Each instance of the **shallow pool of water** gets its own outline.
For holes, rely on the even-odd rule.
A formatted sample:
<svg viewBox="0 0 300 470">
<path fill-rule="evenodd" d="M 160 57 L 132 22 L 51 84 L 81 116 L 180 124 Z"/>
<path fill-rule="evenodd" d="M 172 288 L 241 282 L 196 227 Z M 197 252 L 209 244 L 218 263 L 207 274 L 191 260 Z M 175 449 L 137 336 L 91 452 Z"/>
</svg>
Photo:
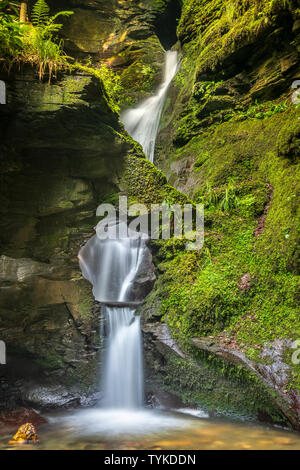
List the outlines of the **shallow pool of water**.
<svg viewBox="0 0 300 470">
<path fill-rule="evenodd" d="M 73 450 L 77 449 L 88 450 L 143 450 L 197 450 L 259 450 L 300 450 L 300 434 L 287 431 L 280 429 L 249 423 L 248 424 L 210 419 L 203 412 L 194 410 L 168 411 L 169 412 L 146 410 L 137 411 L 127 410 L 102 410 L 93 408 L 88 410 L 84 410 L 52 413 L 44 416 L 48 419 L 48 423 L 38 429 L 40 444 L 34 446 L 30 445 L 24 445 L 16 447 L 8 446 L 7 443 L 13 432 L 7 430 L 0 438 L 0 448 L 5 449 L 60 449 Z"/>
</svg>

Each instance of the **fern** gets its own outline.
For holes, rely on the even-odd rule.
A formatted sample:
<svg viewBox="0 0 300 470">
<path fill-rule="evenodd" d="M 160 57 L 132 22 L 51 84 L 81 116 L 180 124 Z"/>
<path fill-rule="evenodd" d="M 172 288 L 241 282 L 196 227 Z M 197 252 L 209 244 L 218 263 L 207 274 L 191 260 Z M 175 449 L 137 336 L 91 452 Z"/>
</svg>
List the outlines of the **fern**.
<svg viewBox="0 0 300 470">
<path fill-rule="evenodd" d="M 49 19 L 49 15 L 50 9 L 48 5 L 45 1 L 46 0 L 38 0 L 33 7 L 31 17 L 33 25 L 38 27 L 41 26 L 46 23 Z"/>
<path fill-rule="evenodd" d="M 50 9 L 47 3 L 43 0 L 38 0 L 33 7 L 31 16 L 32 18 L 32 22 L 35 27 L 43 27 L 44 32 L 44 36 L 50 36 L 58 31 L 62 28 L 63 24 L 56 24 L 55 21 L 58 17 L 62 16 L 66 17 L 71 15 L 75 12 L 71 11 L 61 11 L 50 17 L 49 16 Z"/>
<path fill-rule="evenodd" d="M 61 24 L 55 23 L 56 18 L 60 16 L 64 16 L 66 17 L 71 15 L 74 13 L 71 11 L 62 11 L 57 13 L 53 16 L 49 18 L 43 26 L 44 34 L 46 36 L 52 36 L 53 34 L 58 32 L 64 26 Z"/>
</svg>

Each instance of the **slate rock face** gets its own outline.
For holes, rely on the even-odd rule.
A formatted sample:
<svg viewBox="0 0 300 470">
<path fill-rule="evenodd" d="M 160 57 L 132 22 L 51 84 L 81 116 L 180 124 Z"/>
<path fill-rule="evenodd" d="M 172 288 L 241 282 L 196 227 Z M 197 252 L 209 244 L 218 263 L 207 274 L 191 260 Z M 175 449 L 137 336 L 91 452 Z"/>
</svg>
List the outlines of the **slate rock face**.
<svg viewBox="0 0 300 470">
<path fill-rule="evenodd" d="M 0 149 L 1 183 L 0 289 L 0 339 L 6 343 L 7 365 L 1 367 L 1 405 L 11 407 L 17 402 L 44 407 L 78 402 L 96 390 L 100 343 L 98 334 L 100 310 L 94 302 L 89 283 L 82 278 L 77 259 L 79 249 L 84 240 L 92 234 L 97 206 L 107 193 L 115 190 L 116 166 L 120 171 L 127 148 L 118 135 L 122 130 L 117 116 L 110 107 L 102 83 L 95 77 L 83 74 L 63 74 L 51 85 L 39 81 L 30 65 L 14 71 L 9 75 L 1 74 L 7 85 L 7 105 L 1 107 L 1 140 Z M 29 382 L 36 392 L 27 397 L 26 386 Z"/>
<path fill-rule="evenodd" d="M 16 403 L 43 408 L 88 403 L 98 390 L 99 353 L 101 348 L 99 333 L 103 321 L 100 306 L 94 302 L 91 285 L 82 277 L 77 258 L 78 252 L 83 243 L 94 234 L 93 228 L 96 224 L 95 209 L 107 196 L 120 191 L 118 184 L 123 165 L 123 159 L 131 145 L 122 138 L 123 129 L 118 116 L 112 109 L 102 83 L 97 77 L 84 72 L 59 72 L 56 80 L 52 80 L 51 85 L 38 80 L 35 69 L 28 64 L 0 74 L 0 80 L 5 80 L 7 91 L 7 106 L 1 106 L 0 123 L 0 158 L 1 178 L 0 201 L 0 339 L 6 342 L 7 364 L 0 369 L 1 407 L 13 408 Z M 64 19 L 63 37 L 67 54 L 85 60 L 91 55 L 95 68 L 104 60 L 109 60 L 127 71 L 130 64 L 131 69 L 124 79 L 124 84 L 135 83 L 141 95 L 146 92 L 137 83 L 137 70 L 145 64 L 156 64 L 154 72 L 149 67 L 149 76 L 160 72 L 163 58 L 163 49 L 154 33 L 152 5 L 148 2 L 96 1 L 49 1 L 51 12 L 74 9 L 75 15 Z M 152 272 L 137 281 L 137 292 L 148 292 L 155 280 Z M 149 92 L 155 86 L 148 76 L 140 75 L 139 80 L 146 81 Z M 139 39 L 138 51 L 131 47 Z"/>
</svg>

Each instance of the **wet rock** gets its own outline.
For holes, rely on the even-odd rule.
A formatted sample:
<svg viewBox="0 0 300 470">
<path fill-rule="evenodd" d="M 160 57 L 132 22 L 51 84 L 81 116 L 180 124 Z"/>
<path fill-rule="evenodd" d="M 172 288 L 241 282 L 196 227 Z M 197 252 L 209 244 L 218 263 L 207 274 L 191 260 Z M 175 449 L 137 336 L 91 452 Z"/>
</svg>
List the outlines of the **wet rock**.
<svg viewBox="0 0 300 470">
<path fill-rule="evenodd" d="M 0 411 L 0 422 L 4 425 L 9 426 L 21 426 L 25 422 L 29 422 L 33 424 L 33 426 L 39 426 L 47 423 L 47 420 L 34 410 L 25 408 L 24 407 L 20 407 L 16 409 L 11 411 Z"/>
<path fill-rule="evenodd" d="M 35 444 L 39 443 L 39 441 L 36 430 L 32 423 L 26 423 L 21 426 L 20 427 L 17 432 L 13 437 L 8 443 L 11 445 L 26 444 Z"/>
<path fill-rule="evenodd" d="M 138 301 L 142 301 L 151 291 L 153 287 L 154 283 L 156 279 L 155 271 L 155 267 L 152 261 L 152 256 L 150 250 L 146 248 L 145 254 L 139 268 L 132 286 L 131 292 L 132 298 L 131 300 Z"/>
<path fill-rule="evenodd" d="M 217 416 L 229 416 L 233 418 L 258 420 L 260 416 L 273 416 L 273 422 L 283 423 L 290 422 L 296 429 L 297 419 L 294 414 L 289 413 L 290 406 L 280 394 L 274 390 L 258 372 L 248 364 L 244 355 L 234 349 L 231 344 L 220 344 L 216 337 L 214 341 L 209 338 L 194 338 L 188 354 L 180 348 L 171 334 L 167 326 L 159 323 L 147 323 L 143 325 L 144 341 L 144 353 L 146 368 L 145 376 L 146 380 L 146 390 L 157 396 L 156 390 L 164 390 L 193 405 L 199 406 L 209 412 L 217 410 Z M 259 375 L 259 379 L 256 379 L 255 374 Z"/>
<path fill-rule="evenodd" d="M 64 21 L 64 26 L 62 33 L 64 39 L 67 52 L 77 57 L 91 55 L 97 60 L 100 58 L 110 59 L 119 55 L 118 57 L 130 55 L 130 49 L 137 40 L 144 40 L 153 35 L 154 23 L 153 6 L 149 4 L 146 0 L 138 1 L 134 0 L 130 2 L 120 1 L 116 2 L 100 1 L 89 2 L 84 0 L 79 1 L 75 0 L 67 1 L 66 8 L 70 9 L 74 11 L 74 15 Z M 55 11 L 59 11 L 62 7 L 61 0 L 48 0 Z"/>
<path fill-rule="evenodd" d="M 181 357 L 185 359 L 187 358 L 187 356 L 178 345 L 171 333 L 169 328 L 166 324 L 162 323 L 148 324 L 150 323 L 144 323 L 143 327 L 143 331 L 146 333 L 154 334 L 156 342 L 163 344 L 172 350 Z"/>
<path fill-rule="evenodd" d="M 31 259 L 21 258 L 15 259 L 2 255 L 0 258 L 0 281 L 15 283 L 18 282 L 27 282 L 36 276 L 42 276 L 46 277 L 52 274 L 54 268 L 48 264 L 35 261 Z"/>
<path fill-rule="evenodd" d="M 27 400 L 25 391 L 28 383 L 32 384 L 33 390 L 42 386 L 51 390 L 59 385 L 69 396 L 62 401 L 58 394 L 51 394 L 51 405 L 63 406 L 67 403 L 80 403 L 81 398 L 87 396 L 86 391 L 95 392 L 97 380 L 99 341 L 98 332 L 99 318 L 96 312 L 91 287 L 82 277 L 77 256 L 82 241 L 89 237 L 93 227 L 96 206 L 95 195 L 111 190 L 115 176 L 114 161 L 121 167 L 128 146 L 120 141 L 121 126 L 117 115 L 110 107 L 101 82 L 96 77 L 86 74 L 62 74 L 51 85 L 38 81 L 34 68 L 26 65 L 19 70 L 12 70 L 10 75 L 0 72 L 7 85 L 7 104 L 0 117 L 1 125 L 0 161 L 2 177 L 0 193 L 1 202 L 0 315 L 1 340 L 5 341 L 8 353 L 7 364 L 1 368 L 0 395 L 0 407 L 21 405 L 40 407 L 49 406 L 43 393 Z"/>
<path fill-rule="evenodd" d="M 275 390 L 274 400 L 276 404 L 286 418 L 296 430 L 300 429 L 300 396 L 296 390 L 285 390 L 291 368 L 283 359 L 284 353 L 287 348 L 291 348 L 291 341 L 287 340 L 277 340 L 271 343 L 266 343 L 261 354 L 261 362 L 256 362 L 249 359 L 246 356 L 238 347 L 230 348 L 230 342 L 225 341 L 221 342 L 216 339 L 213 344 L 205 338 L 193 338 L 192 343 L 195 347 L 203 351 L 209 352 L 224 359 L 230 363 L 235 364 L 239 364 L 253 372 L 258 376 L 262 383 L 265 383 L 270 390 Z M 260 411 L 260 417 L 264 416 L 265 411 Z"/>
</svg>

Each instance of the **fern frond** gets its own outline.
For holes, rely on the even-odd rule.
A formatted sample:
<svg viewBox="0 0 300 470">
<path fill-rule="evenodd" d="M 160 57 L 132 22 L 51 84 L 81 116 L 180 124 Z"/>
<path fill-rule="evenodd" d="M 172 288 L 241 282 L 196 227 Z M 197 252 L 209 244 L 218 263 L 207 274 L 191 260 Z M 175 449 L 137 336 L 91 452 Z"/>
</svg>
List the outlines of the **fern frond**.
<svg viewBox="0 0 300 470">
<path fill-rule="evenodd" d="M 32 22 L 34 26 L 40 26 L 44 24 L 48 21 L 50 9 L 48 5 L 45 1 L 46 0 L 38 0 L 33 7 L 31 16 Z"/>
<path fill-rule="evenodd" d="M 51 22 L 54 22 L 55 21 L 57 17 L 62 16 L 67 16 L 65 17 L 73 15 L 75 13 L 72 11 L 62 11 L 60 12 L 59 12 L 54 15 L 50 18 Z"/>
</svg>

